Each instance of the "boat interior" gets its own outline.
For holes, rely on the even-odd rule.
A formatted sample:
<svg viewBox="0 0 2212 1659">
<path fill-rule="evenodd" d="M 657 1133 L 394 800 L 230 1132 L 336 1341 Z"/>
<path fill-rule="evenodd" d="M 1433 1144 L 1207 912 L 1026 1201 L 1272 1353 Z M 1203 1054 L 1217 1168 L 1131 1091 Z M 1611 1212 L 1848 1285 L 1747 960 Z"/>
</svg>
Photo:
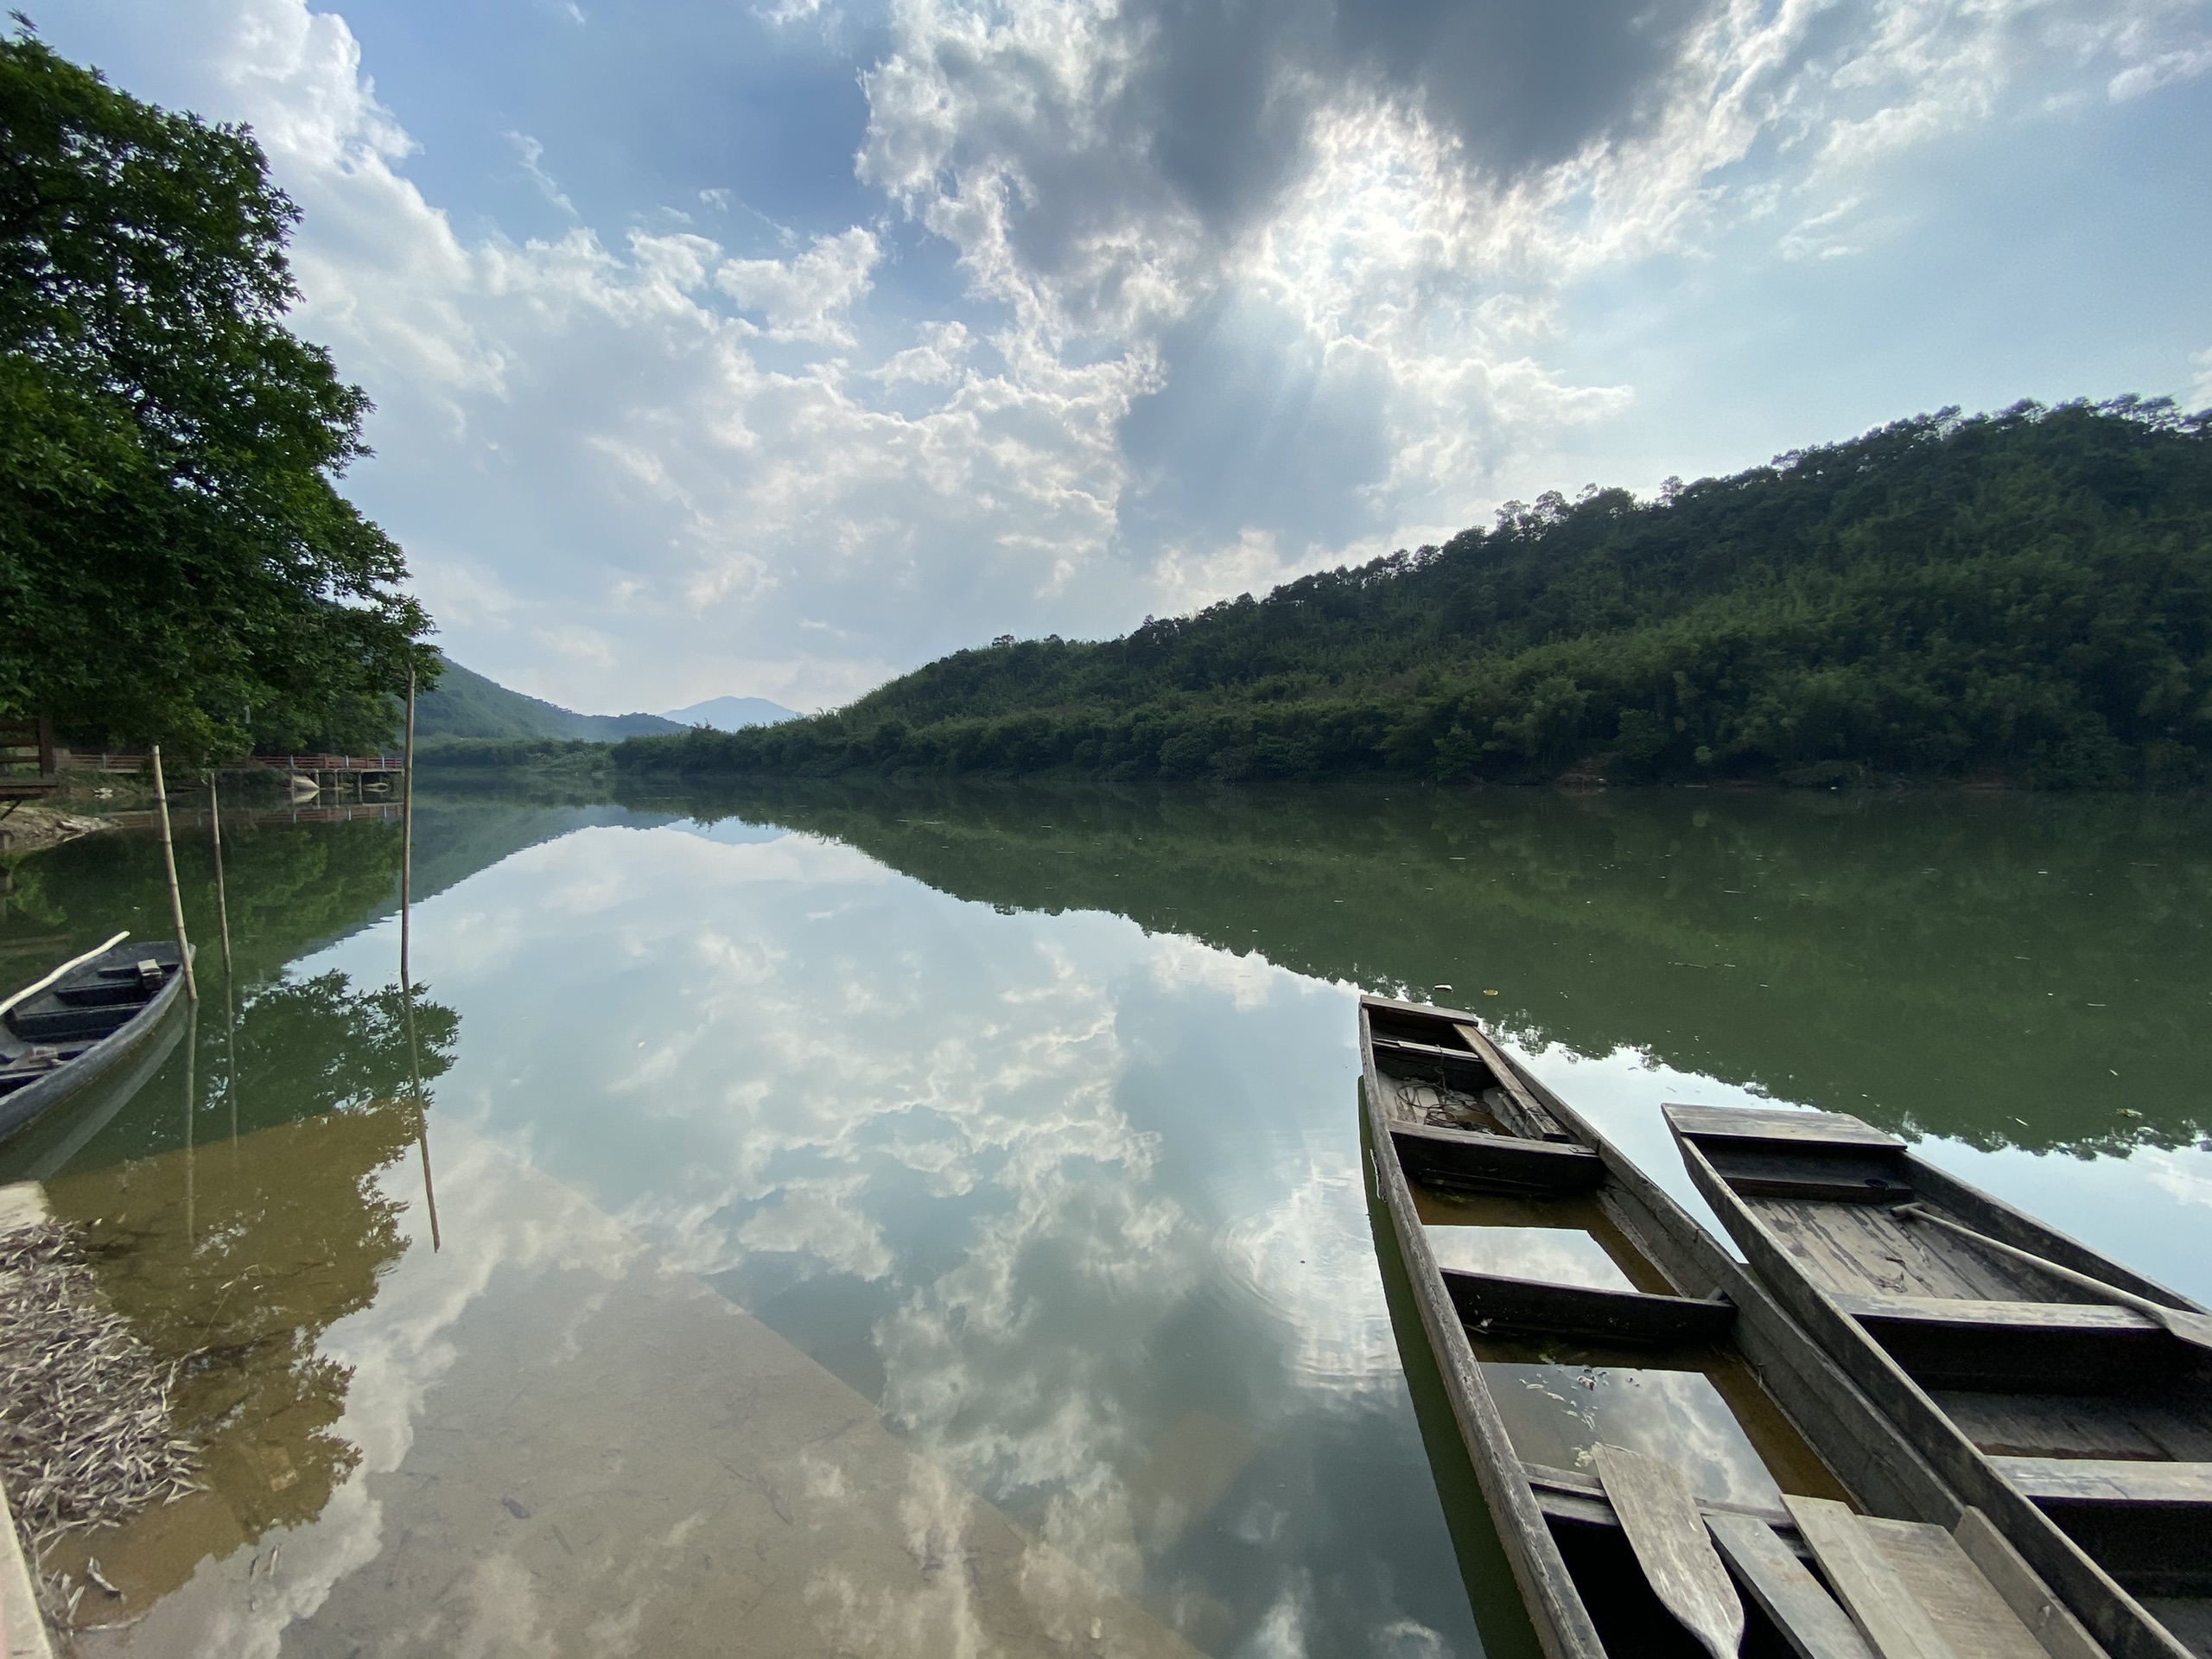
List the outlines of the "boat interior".
<svg viewBox="0 0 2212 1659">
<path fill-rule="evenodd" d="M 1954 1651 L 2037 1656 L 2049 1652 L 1971 1556 L 1993 1536 L 1972 1510 L 1957 1537 L 1938 1527 L 1854 1516 L 1848 1493 L 1736 1346 L 1736 1306 L 1666 1261 L 1660 1221 L 1464 1017 L 1370 1001 L 1364 1007 L 1376 1131 L 1388 1133 L 1427 1250 L 1464 1332 L 1534 1503 L 1607 1652 L 1662 1655 L 1706 1652 L 1652 1585 L 1599 1467 L 1618 1447 L 1664 1465 L 1686 1489 L 1742 1596 L 1744 1655 L 1808 1654 L 1865 1659 L 1875 1654 L 1847 1609 L 1855 1561 L 1912 1577 L 1951 1627 Z M 1800 1520 L 1812 1515 L 1859 1554 L 1848 1561 L 1821 1552 Z"/>
<path fill-rule="evenodd" d="M 2212 1320 L 2187 1301 L 1924 1163 L 1891 1136 L 1840 1114 L 1669 1107 L 1693 1176 L 1727 1216 L 1723 1186 L 1775 1249 L 1865 1332 L 2017 1489 L 2031 1499 L 2192 1651 L 2212 1656 Z"/>
<path fill-rule="evenodd" d="M 174 942 L 125 941 L 65 974 L 58 982 L 10 1007 L 0 1020 L 0 1096 L 37 1081 L 118 1030 L 139 1013 L 180 969 L 181 954 Z"/>
</svg>

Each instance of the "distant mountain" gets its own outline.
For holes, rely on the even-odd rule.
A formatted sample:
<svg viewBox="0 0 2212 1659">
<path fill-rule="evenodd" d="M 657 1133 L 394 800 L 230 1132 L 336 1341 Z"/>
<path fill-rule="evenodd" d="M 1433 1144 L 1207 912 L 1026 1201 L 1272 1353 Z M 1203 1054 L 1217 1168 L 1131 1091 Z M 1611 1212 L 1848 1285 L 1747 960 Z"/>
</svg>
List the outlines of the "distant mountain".
<svg viewBox="0 0 2212 1659">
<path fill-rule="evenodd" d="M 676 733 L 687 729 L 685 723 L 646 713 L 606 715 L 582 715 L 505 688 L 448 658 L 438 685 L 417 698 L 416 730 L 418 738 L 551 738 L 612 741 L 628 737 Z"/>
<path fill-rule="evenodd" d="M 798 713 L 764 698 L 724 696 L 668 712 L 665 718 L 683 727 L 702 725 L 721 731 L 734 731 L 745 728 L 771 725 L 804 717 Z"/>
</svg>

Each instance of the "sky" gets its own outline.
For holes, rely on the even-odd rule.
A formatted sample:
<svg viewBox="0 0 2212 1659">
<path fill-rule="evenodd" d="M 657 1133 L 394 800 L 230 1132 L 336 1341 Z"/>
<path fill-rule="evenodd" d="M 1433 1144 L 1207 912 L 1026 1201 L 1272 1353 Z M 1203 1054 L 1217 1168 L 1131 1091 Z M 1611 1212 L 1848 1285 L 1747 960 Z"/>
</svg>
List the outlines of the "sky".
<svg viewBox="0 0 2212 1659">
<path fill-rule="evenodd" d="M 346 493 L 401 543 L 448 653 L 502 683 L 587 712 L 662 710 L 727 693 L 827 709 L 944 652 L 1005 634 L 1090 639 L 1483 524 L 1508 499 L 1729 473 L 1917 412 L 2133 393 L 2212 405 L 2212 0 L 24 0 L 45 40 L 142 99 L 251 127 L 303 217 L 293 245 L 296 326 L 377 404 Z"/>
</svg>

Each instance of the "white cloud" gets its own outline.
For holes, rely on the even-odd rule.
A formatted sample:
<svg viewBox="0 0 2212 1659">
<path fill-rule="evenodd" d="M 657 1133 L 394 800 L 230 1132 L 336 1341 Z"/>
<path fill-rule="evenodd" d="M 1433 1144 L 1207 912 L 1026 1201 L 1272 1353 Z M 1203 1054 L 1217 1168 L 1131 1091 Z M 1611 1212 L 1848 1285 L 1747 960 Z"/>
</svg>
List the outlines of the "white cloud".
<svg viewBox="0 0 2212 1659">
<path fill-rule="evenodd" d="M 2199 0 L 1722 0 L 1687 18 L 1622 120 L 1595 120 L 1567 148 L 1502 164 L 1409 83 L 1305 58 L 1272 35 L 1263 105 L 1230 130 L 1258 169 L 1224 208 L 1168 162 L 1157 20 L 1134 0 L 895 0 L 885 54 L 866 70 L 857 174 L 904 224 L 857 223 L 762 253 L 732 243 L 761 229 L 721 186 L 684 194 L 733 219 L 711 238 L 642 200 L 622 232 L 579 221 L 550 240 L 459 230 L 408 175 L 415 143 L 378 96 L 344 19 L 293 0 L 187 0 L 130 25 L 171 43 L 165 99 L 251 124 L 305 217 L 295 246 L 301 322 L 380 404 L 354 492 L 405 543 L 457 655 L 511 682 L 583 708 L 666 707 L 720 690 L 835 704 L 899 667 L 999 632 L 1090 635 L 1476 522 L 1524 470 L 1632 406 L 1624 380 L 1580 384 L 1554 367 L 1564 292 L 1664 253 L 1694 257 L 1727 226 L 1775 215 L 1778 258 L 1833 258 L 1866 245 L 1874 171 L 1968 126 L 2145 94 L 2212 64 Z M 950 247 L 967 292 L 901 316 L 880 284 L 918 235 Z M 1226 316 L 1281 380 L 1217 404 L 1243 380 L 1195 351 Z M 576 217 L 537 137 L 512 131 L 514 155 L 546 201 Z M 1261 447 L 1224 467 L 1217 444 L 1250 434 Z M 1141 461 L 1129 435 L 1147 419 L 1157 432 Z"/>
<path fill-rule="evenodd" d="M 869 275 L 882 257 L 875 238 L 866 229 L 856 227 L 837 235 L 817 238 L 807 252 L 791 263 L 764 259 L 729 260 L 715 270 L 714 284 L 744 308 L 766 315 L 769 338 L 778 340 L 849 346 L 855 342 L 843 315 L 869 289 Z"/>
<path fill-rule="evenodd" d="M 2188 398 L 2193 409 L 2212 408 L 2212 347 L 2190 355 L 2190 365 L 2195 374 Z"/>
<path fill-rule="evenodd" d="M 524 170 L 547 201 L 574 219 L 577 212 L 571 200 L 542 165 L 544 147 L 537 139 L 518 131 L 511 131 L 505 136 L 515 149 Z"/>
</svg>

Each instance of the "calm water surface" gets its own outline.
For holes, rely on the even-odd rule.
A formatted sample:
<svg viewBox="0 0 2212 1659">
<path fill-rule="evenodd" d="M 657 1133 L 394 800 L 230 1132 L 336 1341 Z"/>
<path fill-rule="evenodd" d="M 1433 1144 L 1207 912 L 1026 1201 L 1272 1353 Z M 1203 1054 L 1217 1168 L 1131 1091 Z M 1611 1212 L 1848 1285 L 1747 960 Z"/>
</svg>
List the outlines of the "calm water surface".
<svg viewBox="0 0 2212 1659">
<path fill-rule="evenodd" d="M 1462 1468 L 1432 1468 L 1398 1350 L 1360 1173 L 1352 1008 L 1361 988 L 1479 1007 L 1543 1076 L 1695 1206 L 1656 1113 L 1662 1100 L 1782 1099 L 1853 1112 L 1916 1137 L 1943 1163 L 2192 1294 L 2212 1297 L 2212 853 L 2207 807 L 2167 801 L 1376 791 L 1239 797 L 1090 789 L 861 790 L 822 787 L 618 804 L 426 794 L 417 815 L 410 1000 L 397 988 L 397 823 L 226 823 L 228 978 L 205 826 L 179 826 L 204 1001 L 159 1068 L 0 1151 L 0 1179 L 44 1179 L 57 1210 L 88 1225 L 110 1294 L 156 1348 L 187 1360 L 181 1412 L 207 1446 L 210 1491 L 85 1546 L 124 1597 L 87 1592 L 88 1653 L 263 1656 L 798 1653 L 1504 1654 L 1528 1647 Z M 125 925 L 159 934 L 166 906 L 152 844 L 112 836 L 18 863 L 0 925 L 0 969 L 14 982 Z M 1516 1268 L 1575 1280 L 1597 1269 L 1540 1239 Z"/>
</svg>

